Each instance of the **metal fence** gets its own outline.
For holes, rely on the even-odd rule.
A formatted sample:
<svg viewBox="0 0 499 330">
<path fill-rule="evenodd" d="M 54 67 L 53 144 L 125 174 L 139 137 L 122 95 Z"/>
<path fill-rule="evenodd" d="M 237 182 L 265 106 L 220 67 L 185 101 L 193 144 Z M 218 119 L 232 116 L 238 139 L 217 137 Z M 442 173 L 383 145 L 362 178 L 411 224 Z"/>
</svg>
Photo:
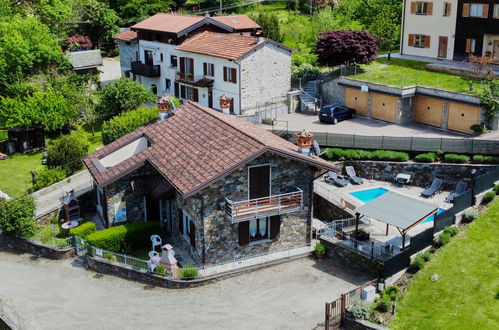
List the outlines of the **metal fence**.
<svg viewBox="0 0 499 330">
<path fill-rule="evenodd" d="M 499 154 L 499 141 L 495 140 L 488 140 L 464 138 L 439 138 L 417 137 L 370 136 L 351 134 L 343 134 L 324 132 L 310 132 L 314 135 L 314 139 L 322 146 L 327 147 L 358 148 L 363 149 L 384 149 L 404 151 L 413 151 L 424 152 L 440 150 L 446 152 L 473 154 L 486 154 L 495 155 Z M 296 143 L 295 131 L 289 131 L 288 137 L 291 142 Z"/>
<path fill-rule="evenodd" d="M 93 256 L 97 256 L 115 262 L 117 262 L 130 267 L 133 269 L 140 269 L 148 271 L 149 269 L 148 265 L 148 261 L 140 259 L 127 255 L 102 249 L 89 245 L 88 244 L 86 249 L 87 253 Z"/>
<path fill-rule="evenodd" d="M 28 240 L 34 242 L 39 243 L 50 246 L 54 248 L 57 248 L 62 249 L 74 246 L 74 239 L 71 235 L 71 237 L 61 238 L 45 235 L 39 234 L 35 234 L 35 235 L 27 239 Z"/>
</svg>

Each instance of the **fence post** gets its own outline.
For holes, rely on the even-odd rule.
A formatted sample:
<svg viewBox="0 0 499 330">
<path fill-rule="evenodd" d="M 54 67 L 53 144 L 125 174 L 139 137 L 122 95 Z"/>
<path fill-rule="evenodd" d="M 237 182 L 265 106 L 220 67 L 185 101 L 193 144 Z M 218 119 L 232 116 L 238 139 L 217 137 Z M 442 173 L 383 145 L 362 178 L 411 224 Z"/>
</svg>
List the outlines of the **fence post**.
<svg viewBox="0 0 499 330">
<path fill-rule="evenodd" d="M 343 321 L 344 317 L 345 319 L 346 309 L 346 294 L 342 294 L 341 297 L 341 320 Z"/>
<path fill-rule="evenodd" d="M 75 253 L 78 254 L 78 240 L 76 236 L 73 236 L 75 249 Z"/>
</svg>

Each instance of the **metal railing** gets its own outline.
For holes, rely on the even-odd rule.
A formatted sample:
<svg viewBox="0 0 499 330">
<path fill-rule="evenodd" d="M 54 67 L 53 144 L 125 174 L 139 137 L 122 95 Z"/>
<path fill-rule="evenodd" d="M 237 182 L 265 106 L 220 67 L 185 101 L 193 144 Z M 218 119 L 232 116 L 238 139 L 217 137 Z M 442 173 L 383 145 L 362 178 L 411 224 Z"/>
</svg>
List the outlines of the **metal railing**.
<svg viewBox="0 0 499 330">
<path fill-rule="evenodd" d="M 130 267 L 134 269 L 140 269 L 148 271 L 149 269 L 147 260 L 138 259 L 138 258 L 123 254 L 102 249 L 89 245 L 88 244 L 86 250 L 89 255 L 101 257 L 111 261 L 120 263 Z"/>
<path fill-rule="evenodd" d="M 196 85 L 200 83 L 201 81 L 205 81 L 207 85 L 208 84 L 212 83 L 214 80 L 213 76 L 205 75 L 194 75 L 190 73 L 181 72 L 177 72 L 175 78 L 176 82 L 177 81 L 185 82 L 189 84 Z"/>
<path fill-rule="evenodd" d="M 303 95 L 313 100 L 314 106 L 313 113 L 310 114 L 315 114 L 318 110 L 319 109 L 320 110 L 322 106 L 322 100 L 318 98 L 314 95 L 312 95 L 304 90 L 302 80 L 303 82 L 304 78 L 300 78 L 299 80 L 300 100 L 301 107 L 306 107 L 307 109 L 307 114 L 308 112 L 308 106 L 304 101 Z M 316 80 L 315 85 L 316 83 L 316 88 L 317 90 L 317 85 L 318 83 Z"/>
<path fill-rule="evenodd" d="M 226 204 L 225 211 L 228 218 L 234 223 L 275 215 L 290 213 L 297 211 L 303 208 L 303 191 L 297 187 L 298 190 L 293 192 L 274 195 L 266 197 L 240 201 L 233 201 L 226 197 Z"/>
<path fill-rule="evenodd" d="M 145 64 L 140 62 L 141 61 L 133 61 L 135 62 L 131 62 L 131 67 L 132 73 L 143 76 L 148 77 L 159 77 L 160 75 L 160 65 Z"/>
<path fill-rule="evenodd" d="M 53 247 L 63 249 L 63 248 L 72 247 L 74 244 L 74 240 L 73 236 L 64 238 L 61 238 L 50 236 L 39 234 L 35 234 L 35 235 L 27 239 L 34 242 L 39 243 Z"/>
</svg>

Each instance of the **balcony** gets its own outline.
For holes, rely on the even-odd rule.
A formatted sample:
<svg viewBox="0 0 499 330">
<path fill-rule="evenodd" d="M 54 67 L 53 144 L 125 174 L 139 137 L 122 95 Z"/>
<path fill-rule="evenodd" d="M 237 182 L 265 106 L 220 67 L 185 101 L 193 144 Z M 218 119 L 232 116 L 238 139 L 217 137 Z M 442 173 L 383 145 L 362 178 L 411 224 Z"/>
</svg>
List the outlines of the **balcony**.
<svg viewBox="0 0 499 330">
<path fill-rule="evenodd" d="M 189 73 L 177 72 L 176 75 L 176 81 L 194 86 L 201 87 L 210 87 L 213 85 L 214 79 L 212 76 L 202 75 L 194 76 L 193 74 Z"/>
<path fill-rule="evenodd" d="M 225 208 L 226 216 L 230 219 L 232 223 L 236 223 L 244 221 L 253 220 L 259 218 L 290 213 L 301 210 L 303 207 L 303 191 L 299 189 L 297 191 L 255 199 L 234 202 L 226 197 L 226 204 Z"/>
<path fill-rule="evenodd" d="M 160 75 L 160 65 L 153 65 L 141 63 L 140 61 L 133 61 L 135 62 L 131 62 L 131 65 L 132 73 L 138 75 L 148 77 L 159 77 Z"/>
</svg>

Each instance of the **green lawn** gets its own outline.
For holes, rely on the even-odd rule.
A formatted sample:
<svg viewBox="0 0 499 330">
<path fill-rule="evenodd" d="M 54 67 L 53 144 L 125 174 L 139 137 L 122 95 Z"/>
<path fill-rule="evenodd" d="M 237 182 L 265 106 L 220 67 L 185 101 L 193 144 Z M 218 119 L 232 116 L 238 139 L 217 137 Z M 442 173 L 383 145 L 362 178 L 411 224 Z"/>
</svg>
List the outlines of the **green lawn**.
<svg viewBox="0 0 499 330">
<path fill-rule="evenodd" d="M 379 58 L 369 65 L 361 65 L 357 71 L 349 70 L 348 74 L 353 74 L 350 78 L 363 80 L 385 84 L 398 87 L 404 87 L 418 85 L 465 93 L 475 93 L 481 89 L 481 86 L 476 84 L 474 92 L 470 92 L 467 84 L 463 77 L 459 76 L 428 71 L 424 68 L 427 62 L 425 62 L 394 58 L 390 60 L 386 58 Z"/>
<path fill-rule="evenodd" d="M 407 292 L 398 303 L 396 314 L 389 325 L 389 329 L 499 329 L 499 241 L 498 237 L 499 229 L 499 198 L 495 203 L 477 220 L 461 233 L 439 252 L 434 257 L 417 276 L 413 283 L 409 286 Z M 438 274 L 439 280 L 434 282 L 429 279 L 434 274 Z"/>
</svg>

